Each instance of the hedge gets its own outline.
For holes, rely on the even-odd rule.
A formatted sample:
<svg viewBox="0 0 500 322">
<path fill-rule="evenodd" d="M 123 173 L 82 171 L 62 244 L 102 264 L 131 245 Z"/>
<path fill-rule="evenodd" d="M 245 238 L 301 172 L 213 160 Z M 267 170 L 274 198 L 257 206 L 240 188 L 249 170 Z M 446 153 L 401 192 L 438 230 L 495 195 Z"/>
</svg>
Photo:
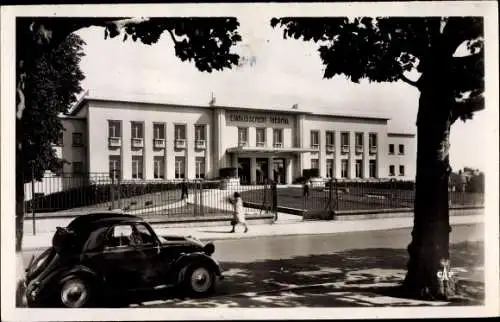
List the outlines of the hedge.
<svg viewBox="0 0 500 322">
<path fill-rule="evenodd" d="M 88 206 L 111 201 L 111 194 L 112 184 L 94 184 L 83 186 L 45 195 L 42 197 L 35 198 L 35 211 L 56 211 Z M 174 182 L 142 183 L 127 183 L 120 184 L 119 189 L 121 198 L 128 198 L 158 192 L 176 190 L 180 190 L 181 183 Z M 201 181 L 202 189 L 216 189 L 220 188 L 220 182 L 216 181 Z M 186 183 L 189 189 L 199 188 L 199 182 L 187 181 Z M 30 200 L 25 202 L 25 208 L 27 212 L 31 212 L 32 201 Z M 118 185 L 113 188 L 118 190 Z"/>
</svg>

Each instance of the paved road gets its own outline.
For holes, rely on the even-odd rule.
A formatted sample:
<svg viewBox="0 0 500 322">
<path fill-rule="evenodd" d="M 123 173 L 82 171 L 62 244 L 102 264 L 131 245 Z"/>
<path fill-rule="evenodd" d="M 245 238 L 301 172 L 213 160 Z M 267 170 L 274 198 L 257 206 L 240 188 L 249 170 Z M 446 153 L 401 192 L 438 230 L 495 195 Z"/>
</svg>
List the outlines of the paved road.
<svg viewBox="0 0 500 322">
<path fill-rule="evenodd" d="M 407 258 L 406 247 L 410 240 L 410 229 L 396 229 L 392 230 L 342 233 L 325 235 L 274 236 L 215 241 L 216 249 L 215 258 L 220 261 L 225 271 L 226 279 L 220 283 L 216 296 L 207 299 L 183 300 L 166 297 L 160 294 L 149 294 L 132 306 L 163 307 L 256 307 L 331 306 L 348 306 L 420 305 L 424 303 L 379 296 L 375 302 L 373 295 L 364 294 L 363 288 L 383 292 L 384 288 L 397 284 L 404 276 Z M 477 297 L 483 292 L 482 280 L 484 224 L 454 226 L 450 238 L 452 246 L 451 260 L 459 279 L 467 279 L 468 292 Z M 25 253 L 25 260 L 29 261 L 30 253 Z"/>
</svg>

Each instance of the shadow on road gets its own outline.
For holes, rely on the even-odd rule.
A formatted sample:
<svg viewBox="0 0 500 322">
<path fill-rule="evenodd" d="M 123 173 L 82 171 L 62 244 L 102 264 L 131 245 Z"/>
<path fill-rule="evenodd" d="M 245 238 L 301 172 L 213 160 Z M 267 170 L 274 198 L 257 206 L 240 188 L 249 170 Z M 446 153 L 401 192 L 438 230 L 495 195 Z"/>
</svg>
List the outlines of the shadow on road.
<svg viewBox="0 0 500 322">
<path fill-rule="evenodd" d="M 212 298 L 178 301 L 172 305 L 176 307 L 294 307 L 298 306 L 313 307 L 351 307 L 368 306 L 372 307 L 391 306 L 423 306 L 448 304 L 443 302 L 426 302 L 402 298 L 397 293 L 397 287 L 404 280 L 407 258 L 407 250 L 401 249 L 378 248 L 380 249 L 356 249 L 332 254 L 297 257 L 285 260 L 268 260 L 251 263 L 240 263 L 222 262 L 226 278 L 219 288 L 218 294 Z M 483 264 L 483 242 L 464 242 L 451 246 L 451 261 L 456 274 L 462 298 L 461 302 L 447 303 L 451 305 L 480 305 L 484 298 L 484 277 L 481 268 Z"/>
<path fill-rule="evenodd" d="M 480 305 L 484 302 L 483 242 L 465 242 L 451 245 L 451 263 L 456 274 L 458 287 L 462 297 L 462 301 L 452 303 L 420 301 L 402 298 L 396 294 L 397 286 L 403 281 L 406 271 L 407 253 L 406 249 L 379 248 L 363 249 L 354 249 L 346 251 L 320 255 L 302 256 L 284 260 L 266 260 L 248 263 L 232 262 L 222 262 L 225 278 L 218 286 L 217 295 L 203 299 L 180 299 L 166 291 L 135 294 L 133 300 L 127 298 L 112 306 L 127 306 L 133 304 L 138 306 L 189 308 L 227 307 L 231 308 L 242 307 L 360 307 L 458 305 Z M 143 303 L 149 301 L 161 301 L 150 303 Z"/>
</svg>

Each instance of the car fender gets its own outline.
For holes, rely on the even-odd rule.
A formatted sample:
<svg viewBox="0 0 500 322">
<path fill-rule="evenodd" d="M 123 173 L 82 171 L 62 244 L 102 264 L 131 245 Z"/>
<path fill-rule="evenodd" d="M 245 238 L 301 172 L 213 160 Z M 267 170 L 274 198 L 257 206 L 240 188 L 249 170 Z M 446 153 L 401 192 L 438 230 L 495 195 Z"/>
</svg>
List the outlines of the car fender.
<svg viewBox="0 0 500 322">
<path fill-rule="evenodd" d="M 81 265 L 77 265 L 72 268 L 64 273 L 59 283 L 61 285 L 65 282 L 71 278 L 75 276 L 80 276 L 89 278 L 92 282 L 100 283 L 104 282 L 103 278 L 99 276 L 96 272 L 89 268 L 85 266 Z"/>
<path fill-rule="evenodd" d="M 203 253 L 191 253 L 180 256 L 174 264 L 173 269 L 174 272 L 178 272 L 177 277 L 177 283 L 181 283 L 184 279 L 184 276 L 189 267 L 190 267 L 194 264 L 202 263 L 206 264 L 213 269 L 216 275 L 220 276 L 221 270 L 219 266 L 215 260 L 209 256 Z"/>
</svg>

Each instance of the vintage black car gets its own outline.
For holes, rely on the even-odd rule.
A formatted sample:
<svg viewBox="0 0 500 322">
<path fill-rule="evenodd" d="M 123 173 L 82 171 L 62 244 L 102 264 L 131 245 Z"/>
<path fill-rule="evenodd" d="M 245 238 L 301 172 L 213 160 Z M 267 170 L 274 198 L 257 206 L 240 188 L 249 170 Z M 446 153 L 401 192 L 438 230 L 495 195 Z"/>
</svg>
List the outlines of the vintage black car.
<svg viewBox="0 0 500 322">
<path fill-rule="evenodd" d="M 28 307 L 42 306 L 84 307 L 97 305 L 118 294 L 128 293 L 141 290 L 164 288 L 179 291 L 190 296 L 204 296 L 214 291 L 217 279 L 222 279 L 221 267 L 211 256 L 216 249 L 213 243 L 203 243 L 194 237 L 172 236 L 158 236 L 147 222 L 140 218 L 129 214 L 110 212 L 103 212 L 79 216 L 73 220 L 64 228 L 58 227 L 52 241 L 52 246 L 37 257 L 32 259 L 26 270 L 26 296 Z"/>
</svg>

